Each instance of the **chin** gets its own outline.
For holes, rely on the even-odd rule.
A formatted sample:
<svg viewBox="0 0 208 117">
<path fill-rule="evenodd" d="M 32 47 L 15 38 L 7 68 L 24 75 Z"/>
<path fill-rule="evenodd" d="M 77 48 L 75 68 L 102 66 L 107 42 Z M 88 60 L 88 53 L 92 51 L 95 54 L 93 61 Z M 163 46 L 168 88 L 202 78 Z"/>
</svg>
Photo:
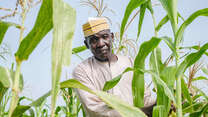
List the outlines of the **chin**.
<svg viewBox="0 0 208 117">
<path fill-rule="evenodd" d="M 100 57 L 96 56 L 98 57 L 94 57 L 100 61 L 108 61 L 108 57 L 106 56 L 98 56 Z"/>
</svg>

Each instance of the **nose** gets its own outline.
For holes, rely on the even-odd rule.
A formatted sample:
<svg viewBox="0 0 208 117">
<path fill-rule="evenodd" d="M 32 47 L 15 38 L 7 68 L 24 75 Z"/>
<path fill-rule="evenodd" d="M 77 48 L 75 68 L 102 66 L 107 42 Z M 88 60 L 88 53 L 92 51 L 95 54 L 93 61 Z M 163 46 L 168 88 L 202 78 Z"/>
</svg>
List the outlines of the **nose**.
<svg viewBox="0 0 208 117">
<path fill-rule="evenodd" d="M 98 40 L 97 47 L 101 47 L 105 46 L 105 44 L 104 39 L 100 38 Z"/>
</svg>

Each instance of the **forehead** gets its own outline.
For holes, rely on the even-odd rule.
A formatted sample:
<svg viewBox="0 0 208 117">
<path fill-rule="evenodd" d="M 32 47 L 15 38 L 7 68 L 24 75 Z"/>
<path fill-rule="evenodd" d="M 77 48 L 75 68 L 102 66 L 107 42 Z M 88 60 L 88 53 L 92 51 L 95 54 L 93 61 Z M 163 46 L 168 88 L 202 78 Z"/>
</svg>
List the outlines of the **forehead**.
<svg viewBox="0 0 208 117">
<path fill-rule="evenodd" d="M 89 37 L 100 36 L 98 35 L 109 34 L 110 32 L 110 30 L 108 29 L 100 31 L 98 33 L 88 36 Z"/>
</svg>

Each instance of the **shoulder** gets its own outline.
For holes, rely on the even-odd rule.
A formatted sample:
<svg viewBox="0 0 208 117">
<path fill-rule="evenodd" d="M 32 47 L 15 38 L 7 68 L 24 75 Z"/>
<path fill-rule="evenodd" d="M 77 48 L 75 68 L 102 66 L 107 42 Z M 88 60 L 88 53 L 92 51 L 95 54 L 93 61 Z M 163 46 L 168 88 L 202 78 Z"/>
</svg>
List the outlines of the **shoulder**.
<svg viewBox="0 0 208 117">
<path fill-rule="evenodd" d="M 91 57 L 87 58 L 87 59 L 83 61 L 74 68 L 73 73 L 72 72 L 73 77 L 76 76 L 77 76 L 82 74 L 83 75 L 87 73 L 87 70 L 89 70 L 92 62 L 92 57 Z"/>
</svg>

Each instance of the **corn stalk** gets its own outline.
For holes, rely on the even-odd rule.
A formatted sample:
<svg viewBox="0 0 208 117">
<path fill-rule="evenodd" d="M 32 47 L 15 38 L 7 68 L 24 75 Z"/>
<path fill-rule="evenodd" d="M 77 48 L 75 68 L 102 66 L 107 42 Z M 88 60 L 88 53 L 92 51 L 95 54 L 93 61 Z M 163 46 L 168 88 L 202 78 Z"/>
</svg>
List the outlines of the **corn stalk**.
<svg viewBox="0 0 208 117">
<path fill-rule="evenodd" d="M 16 67 L 15 76 L 13 81 L 12 90 L 12 98 L 9 111 L 9 117 L 11 117 L 13 112 L 15 109 L 17 105 L 19 98 L 20 89 L 19 88 L 20 75 L 21 71 L 21 64 L 23 62 L 17 59 L 16 60 Z M 24 28 L 24 24 L 27 12 L 26 7 L 26 0 L 21 0 L 21 3 L 23 4 L 20 4 L 22 8 L 22 15 L 21 13 L 22 19 L 21 23 L 20 34 L 19 42 L 20 44 L 23 39 Z"/>
</svg>

